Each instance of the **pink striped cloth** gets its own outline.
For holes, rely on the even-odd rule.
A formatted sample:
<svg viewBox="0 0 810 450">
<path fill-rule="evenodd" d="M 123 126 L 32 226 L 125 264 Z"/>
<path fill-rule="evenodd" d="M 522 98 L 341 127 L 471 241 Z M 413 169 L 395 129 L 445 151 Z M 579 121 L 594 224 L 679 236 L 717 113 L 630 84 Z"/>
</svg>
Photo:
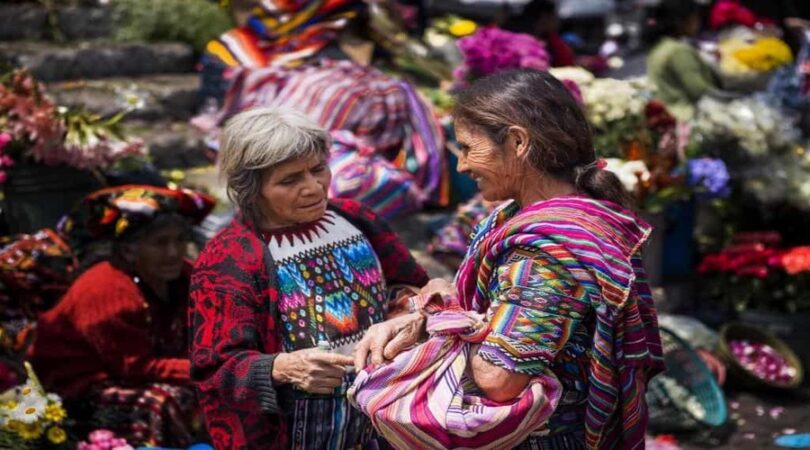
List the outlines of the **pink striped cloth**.
<svg viewBox="0 0 810 450">
<path fill-rule="evenodd" d="M 350 401 L 370 418 L 376 430 L 396 449 L 435 449 L 448 448 L 471 449 L 505 449 L 514 447 L 540 428 L 554 411 L 561 395 L 561 386 L 554 375 L 536 376 L 518 397 L 508 402 L 496 402 L 486 399 L 466 374 L 471 348 L 485 338 L 490 330 L 479 313 L 462 310 L 454 298 L 442 311 L 428 316 L 427 329 L 430 336 L 427 342 L 399 355 L 389 364 L 368 367 L 359 373 L 348 394 Z"/>
</svg>

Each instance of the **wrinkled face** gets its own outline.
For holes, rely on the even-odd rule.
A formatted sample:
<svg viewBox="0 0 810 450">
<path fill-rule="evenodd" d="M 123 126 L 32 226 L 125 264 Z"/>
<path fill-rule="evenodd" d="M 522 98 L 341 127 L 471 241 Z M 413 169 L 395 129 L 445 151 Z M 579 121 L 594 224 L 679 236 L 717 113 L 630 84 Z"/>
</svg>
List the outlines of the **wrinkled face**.
<svg viewBox="0 0 810 450">
<path fill-rule="evenodd" d="M 135 248 L 135 264 L 136 272 L 143 278 L 170 282 L 180 277 L 183 267 L 190 235 L 186 228 L 178 225 L 168 225 L 153 231 L 139 239 Z"/>
<path fill-rule="evenodd" d="M 454 128 L 461 153 L 459 157 L 457 169 L 460 173 L 466 173 L 476 181 L 485 201 L 498 201 L 512 199 L 515 194 L 516 179 L 518 175 L 514 162 L 515 158 L 514 152 L 505 146 L 499 146 L 488 137 L 484 132 L 457 121 Z"/>
<path fill-rule="evenodd" d="M 310 222 L 320 219 L 326 211 L 328 190 L 331 179 L 331 172 L 324 154 L 282 163 L 265 171 L 262 182 L 260 203 L 264 217 L 263 227 L 268 228 L 275 228 Z"/>
</svg>

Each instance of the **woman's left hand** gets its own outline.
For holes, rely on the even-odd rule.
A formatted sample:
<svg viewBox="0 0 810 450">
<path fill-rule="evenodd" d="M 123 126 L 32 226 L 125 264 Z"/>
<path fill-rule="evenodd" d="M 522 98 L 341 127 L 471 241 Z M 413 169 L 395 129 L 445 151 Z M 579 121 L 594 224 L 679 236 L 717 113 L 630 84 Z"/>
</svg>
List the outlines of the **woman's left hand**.
<svg viewBox="0 0 810 450">
<path fill-rule="evenodd" d="M 372 325 L 366 332 L 363 338 L 355 348 L 354 365 L 357 370 L 361 370 L 367 366 L 367 360 L 370 354 L 372 364 L 381 364 L 387 360 L 391 360 L 404 350 L 416 344 L 424 333 L 426 318 L 422 313 L 416 312 L 399 316 L 381 323 Z"/>
</svg>

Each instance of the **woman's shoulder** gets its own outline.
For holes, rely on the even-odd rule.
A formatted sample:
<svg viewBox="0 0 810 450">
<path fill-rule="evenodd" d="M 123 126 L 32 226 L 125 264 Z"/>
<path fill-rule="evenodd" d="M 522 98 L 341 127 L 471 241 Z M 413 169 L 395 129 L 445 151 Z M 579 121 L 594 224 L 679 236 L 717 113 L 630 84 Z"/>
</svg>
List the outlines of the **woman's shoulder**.
<svg viewBox="0 0 810 450">
<path fill-rule="evenodd" d="M 83 311 L 85 306 L 92 306 L 96 308 L 102 305 L 112 308 L 117 308 L 123 305 L 142 305 L 143 296 L 140 290 L 130 276 L 110 263 L 105 261 L 96 264 L 87 270 L 75 280 L 63 298 L 52 311 Z"/>
<path fill-rule="evenodd" d="M 213 286 L 219 283 L 228 283 L 232 288 L 238 285 L 251 286 L 255 279 L 266 276 L 265 253 L 268 251 L 260 237 L 237 217 L 233 220 L 208 241 L 195 262 L 191 278 L 192 288 L 203 286 Z"/>
<path fill-rule="evenodd" d="M 329 208 L 339 213 L 348 219 L 354 219 L 377 220 L 378 218 L 377 214 L 369 207 L 356 200 L 339 198 L 333 198 L 329 200 Z"/>
</svg>

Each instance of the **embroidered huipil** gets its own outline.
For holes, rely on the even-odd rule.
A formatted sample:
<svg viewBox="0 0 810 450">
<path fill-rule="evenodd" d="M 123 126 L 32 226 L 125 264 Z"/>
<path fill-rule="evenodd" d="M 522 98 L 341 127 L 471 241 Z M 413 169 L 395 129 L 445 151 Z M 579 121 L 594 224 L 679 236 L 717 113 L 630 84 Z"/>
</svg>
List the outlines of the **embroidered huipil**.
<svg viewBox="0 0 810 450">
<path fill-rule="evenodd" d="M 387 290 L 379 261 L 370 243 L 358 228 L 332 211 L 328 211 L 320 220 L 310 224 L 264 232 L 263 237 L 276 264 L 283 349 L 288 352 L 315 347 L 328 341 L 330 351 L 351 356 L 356 344 L 371 325 L 384 320 L 387 299 Z M 351 373 L 333 396 L 314 395 L 292 389 L 282 391 L 286 401 L 292 401 L 292 413 L 290 417 L 292 448 L 325 449 L 351 448 L 352 444 L 366 443 L 372 437 L 372 427 L 367 418 L 348 404 L 344 393 L 355 377 Z"/>
</svg>

